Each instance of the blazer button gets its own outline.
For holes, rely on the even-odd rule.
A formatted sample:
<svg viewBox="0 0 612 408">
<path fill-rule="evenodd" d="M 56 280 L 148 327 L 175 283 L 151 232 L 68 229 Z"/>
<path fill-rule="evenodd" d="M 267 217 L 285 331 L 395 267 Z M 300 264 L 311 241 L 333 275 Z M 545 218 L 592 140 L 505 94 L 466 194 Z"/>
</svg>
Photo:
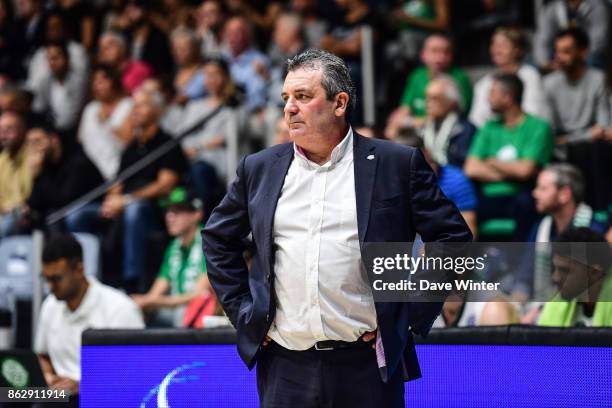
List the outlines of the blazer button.
<svg viewBox="0 0 612 408">
<path fill-rule="evenodd" d="M 266 278 L 268 281 L 269 283 L 271 280 L 271 275 L 272 274 L 268 273 L 266 274 Z"/>
<path fill-rule="evenodd" d="M 269 322 L 269 319 L 270 317 L 268 313 L 266 316 L 266 322 Z"/>
</svg>

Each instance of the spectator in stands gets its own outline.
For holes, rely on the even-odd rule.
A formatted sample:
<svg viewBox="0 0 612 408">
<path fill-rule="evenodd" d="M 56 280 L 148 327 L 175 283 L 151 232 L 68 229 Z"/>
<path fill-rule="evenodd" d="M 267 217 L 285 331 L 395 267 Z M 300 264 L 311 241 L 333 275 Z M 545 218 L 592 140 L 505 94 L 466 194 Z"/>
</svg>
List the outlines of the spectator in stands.
<svg viewBox="0 0 612 408">
<path fill-rule="evenodd" d="M 22 61 L 24 50 L 21 46 L 17 31 L 17 27 L 14 20 L 14 9 L 12 0 L 0 0 L 0 73 L 6 75 L 14 80 L 21 79 L 25 74 L 25 70 Z"/>
<path fill-rule="evenodd" d="M 78 124 L 85 96 L 87 78 L 83 74 L 74 70 L 70 58 L 70 54 L 65 43 L 55 42 L 46 46 L 47 63 L 50 74 L 36 91 L 33 108 L 37 112 L 43 115 L 58 130 L 74 137 L 74 132 Z"/>
<path fill-rule="evenodd" d="M 175 65 L 177 69 L 174 77 L 175 103 L 182 104 L 204 97 L 206 93 L 205 80 L 205 76 L 202 65 L 199 50 L 199 41 L 196 35 L 192 30 L 184 28 L 174 30 L 171 36 L 172 51 Z"/>
<path fill-rule="evenodd" d="M 474 237 L 477 233 L 477 222 L 476 218 L 477 196 L 475 187 L 463 172 L 463 165 L 476 129 L 469 121 L 459 117 L 461 102 L 460 92 L 452 77 L 441 75 L 432 80 L 429 84 L 426 91 L 426 104 L 428 113 L 424 127 L 419 135 L 422 141 L 418 145 L 423 148 L 426 159 L 437 175 L 440 188 L 449 199 L 456 204 Z"/>
<path fill-rule="evenodd" d="M 533 226 L 528 237 L 528 242 L 546 243 L 554 241 L 559 234 L 569 228 L 586 227 L 600 233 L 605 233 L 607 225 L 597 220 L 591 207 L 584 203 L 585 182 L 579 170 L 573 166 L 565 163 L 551 164 L 542 170 L 538 176 L 536 185 L 533 191 L 536 209 L 544 218 Z M 535 253 L 535 260 L 530 253 L 526 254 L 522 266 L 518 269 L 516 291 L 521 291 L 526 295 L 522 300 L 531 294 L 533 299 L 540 300 L 545 299 L 550 289 L 550 275 L 552 268 L 550 249 L 546 246 L 538 245 L 534 247 Z"/>
<path fill-rule="evenodd" d="M 32 174 L 29 161 L 27 146 L 25 142 L 26 132 L 26 124 L 23 117 L 16 112 L 6 111 L 0 115 L 0 145 L 2 149 L 0 153 L 0 238 L 17 233 L 19 229 L 19 223 L 26 199 L 30 194 L 32 186 Z"/>
<path fill-rule="evenodd" d="M 129 0 L 126 8 L 127 26 L 126 31 L 129 35 L 129 42 L 131 45 L 131 55 L 133 59 L 145 62 L 151 67 L 157 76 L 169 76 L 173 71 L 173 66 L 172 57 L 168 40 L 165 33 L 152 24 L 149 17 L 153 3 L 149 0 Z"/>
<path fill-rule="evenodd" d="M 182 28 L 187 28 L 190 22 L 190 8 L 185 4 L 186 0 L 164 0 L 159 2 L 156 8 L 149 14 L 149 18 L 152 23 L 164 33 L 168 35 L 174 30 Z"/>
<path fill-rule="evenodd" d="M 87 329 L 118 328 L 145 328 L 142 316 L 136 304 L 120 291 L 102 284 L 92 277 L 84 275 L 83 252 L 80 244 L 71 234 L 53 236 L 45 245 L 42 256 L 43 267 L 42 276 L 47 281 L 51 294 L 44 300 L 40 313 L 33 350 L 38 354 L 45 380 L 50 388 L 68 390 L 73 394 L 78 394 L 81 377 L 80 353 L 82 332 Z"/>
<path fill-rule="evenodd" d="M 585 180 L 579 170 L 570 164 L 560 163 L 549 165 L 542 170 L 538 176 L 536 186 L 533 192 L 536 208 L 539 213 L 547 215 L 533 228 L 529 242 L 552 242 L 559 233 L 570 227 L 586 227 L 598 233 L 606 233 L 607 225 L 597 220 L 591 207 L 584 203 Z"/>
<path fill-rule="evenodd" d="M 0 87 L 0 113 L 8 111 L 16 112 L 24 118 L 24 122 L 30 127 L 46 124 L 46 121 L 42 115 L 32 111 L 33 95 L 29 92 L 18 87 L 10 82 Z"/>
<path fill-rule="evenodd" d="M 120 33 L 116 31 L 107 31 L 100 37 L 98 49 L 98 63 L 105 64 L 111 66 L 121 73 L 121 80 L 125 93 L 130 95 L 148 78 L 152 76 L 153 70 L 147 63 L 129 58 L 128 53 L 128 47 L 125 37 Z"/>
<path fill-rule="evenodd" d="M 268 61 L 265 55 L 258 51 L 253 46 L 253 29 L 246 17 L 240 16 L 229 18 L 224 28 L 224 49 L 223 53 L 229 64 L 231 74 L 234 82 L 245 90 L 246 96 L 245 105 L 247 110 L 252 113 L 259 111 L 264 107 L 267 99 Z"/>
<path fill-rule="evenodd" d="M 546 100 L 541 77 L 537 69 L 527 64 L 522 63 L 527 45 L 527 40 L 524 32 L 514 28 L 498 28 L 491 39 L 490 53 L 497 72 L 517 75 L 524 84 L 524 94 L 521 107 L 524 112 L 547 119 Z M 489 105 L 488 99 L 494 72 L 483 77 L 474 86 L 474 98 L 469 118 L 477 127 L 482 127 L 486 121 L 492 118 L 493 114 Z"/>
<path fill-rule="evenodd" d="M 383 40 L 384 24 L 375 9 L 370 8 L 367 0 L 335 0 L 336 5 L 342 10 L 342 15 L 338 23 L 329 28 L 328 33 L 322 37 L 319 47 L 342 58 L 348 67 L 358 95 L 362 94 L 363 83 L 362 78 L 362 28 L 369 26 L 373 32 L 374 45 L 372 51 L 377 52 L 377 40 Z M 363 108 L 362 103 L 357 103 L 350 119 L 354 126 L 364 125 Z"/>
<path fill-rule="evenodd" d="M 86 50 L 83 45 L 71 39 L 66 27 L 66 19 L 64 15 L 57 11 L 50 11 L 45 18 L 45 44 L 38 48 L 32 57 L 28 65 L 28 76 L 26 85 L 29 90 L 36 94 L 46 85 L 52 75 L 48 62 L 47 49 L 46 45 L 52 43 L 62 43 L 66 44 L 71 69 L 76 75 L 86 78 L 88 74 L 89 66 L 89 57 Z"/>
<path fill-rule="evenodd" d="M 557 70 L 559 61 L 554 59 L 555 43 L 559 32 L 571 28 L 579 28 L 586 31 L 591 44 L 590 52 L 584 54 L 589 64 L 603 69 L 606 48 L 610 43 L 609 32 L 609 24 L 610 24 L 608 7 L 603 0 L 554 0 L 545 5 L 542 12 L 538 17 L 537 28 L 534 38 L 534 57 L 536 62 L 544 71 Z"/>
<path fill-rule="evenodd" d="M 418 57 L 418 53 L 426 37 L 433 32 L 449 31 L 450 22 L 450 9 L 448 0 L 405 0 L 407 1 L 395 2 L 399 5 L 393 12 L 393 17 L 395 21 L 399 26 L 399 44 L 403 58 L 409 61 L 415 61 Z"/>
<path fill-rule="evenodd" d="M 130 98 L 124 96 L 121 80 L 118 72 L 110 66 L 101 65 L 94 69 L 92 77 L 92 91 L 94 99 L 86 106 L 83 112 L 78 132 L 78 138 L 87 156 L 96 166 L 106 180 L 112 179 L 117 173 L 119 166 L 121 154 L 129 140 L 121 135 L 119 130 L 127 119 L 132 107 L 132 102 Z"/>
<path fill-rule="evenodd" d="M 488 300 L 483 300 L 477 292 L 467 292 L 469 293 L 455 294 L 448 297 L 444 303 L 441 313 L 434 322 L 432 328 L 459 327 L 468 327 L 492 325 L 506 325 L 519 323 L 519 315 L 517 310 L 507 299 L 502 296 L 498 297 L 492 297 Z"/>
<path fill-rule="evenodd" d="M 25 55 L 28 59 L 45 41 L 44 18 L 44 0 L 21 0 L 16 3 L 17 17 L 17 37 L 20 41 Z"/>
<path fill-rule="evenodd" d="M 578 326 L 608 327 L 612 326 L 612 276 L 610 247 L 603 235 L 586 228 L 569 228 L 559 235 L 553 248 L 553 260 L 554 270 L 552 274 L 552 279 L 559 291 L 551 300 L 544 305 L 539 317 L 538 324 L 544 326 L 569 327 Z"/>
<path fill-rule="evenodd" d="M 222 51 L 222 34 L 225 17 L 223 6 L 220 0 L 204 0 L 195 12 L 196 24 L 196 32 L 200 40 L 201 48 L 201 56 L 204 58 L 217 57 L 221 55 Z"/>
<path fill-rule="evenodd" d="M 137 303 L 144 312 L 149 312 L 166 310 L 171 312 L 167 325 L 177 327 L 183 327 L 185 307 L 190 301 L 199 296 L 210 296 L 212 292 L 206 273 L 205 257 L 201 249 L 201 237 L 200 232 L 203 215 L 203 202 L 192 193 L 179 186 L 171 193 L 166 201 L 166 207 L 165 222 L 167 230 L 174 239 L 166 249 L 163 262 L 158 276 L 153 285 L 145 295 L 132 295 L 132 299 Z M 163 313 L 156 320 L 161 322 Z"/>
<path fill-rule="evenodd" d="M 271 31 L 274 23 L 282 11 L 284 1 L 280 0 L 259 1 L 247 0 L 229 0 L 225 2 L 229 10 L 230 14 L 248 16 L 249 21 L 251 21 L 258 32 L 262 34 L 262 39 L 267 39 L 266 35 Z"/>
<path fill-rule="evenodd" d="M 488 122 L 476 134 L 468 155 L 464 169 L 467 176 L 481 183 L 481 194 L 479 201 L 478 221 L 481 225 L 485 220 L 502 218 L 515 220 L 516 224 L 514 235 L 515 240 L 525 241 L 529 228 L 533 225 L 535 214 L 530 190 L 539 168 L 547 164 L 552 153 L 553 143 L 550 126 L 543 120 L 521 111 L 523 88 L 521 80 L 515 74 L 497 74 L 493 79 L 489 100 L 492 111 L 500 117 Z"/>
<path fill-rule="evenodd" d="M 287 73 L 287 60 L 293 57 L 305 49 L 305 45 L 302 36 L 302 24 L 300 18 L 295 14 L 290 14 L 286 13 L 280 15 L 276 21 L 272 35 L 272 41 L 267 54 L 270 59 L 270 75 L 269 98 L 271 103 L 281 108 L 285 105 L 281 97 L 282 90 L 284 79 Z"/>
<path fill-rule="evenodd" d="M 318 48 L 320 44 L 321 39 L 328 29 L 328 23 L 320 17 L 318 12 L 319 8 L 319 0 L 290 0 L 290 11 L 296 14 L 301 18 L 303 29 L 303 34 L 305 42 L 305 48 Z"/>
<path fill-rule="evenodd" d="M 59 134 L 55 130 L 37 127 L 30 130 L 27 135 L 27 139 L 34 182 L 31 194 L 27 201 L 29 226 L 45 229 L 45 217 L 54 211 L 58 210 L 102 184 L 104 180 L 98 170 L 85 155 L 80 148 L 74 149 L 68 154 Z M 74 229 L 70 224 L 72 217 L 70 213 L 65 220 L 69 230 Z M 50 227 L 57 229 L 58 225 Z"/>
<path fill-rule="evenodd" d="M 231 80 L 227 63 L 222 59 L 211 59 L 205 65 L 207 98 L 189 102 L 183 109 L 177 109 L 172 113 L 178 118 L 174 120 L 177 124 L 178 134 L 186 131 L 218 107 L 222 107 L 220 111 L 208 121 L 204 127 L 187 136 L 182 143 L 183 149 L 191 164 L 191 179 L 195 189 L 201 199 L 205 204 L 205 209 L 210 208 L 214 205 L 215 197 L 227 180 L 228 175 L 228 149 L 229 126 L 237 126 L 232 116 L 231 106 L 235 104 L 235 88 Z"/>
<path fill-rule="evenodd" d="M 97 30 L 97 22 L 94 8 L 90 1 L 82 0 L 55 0 L 55 4 L 60 12 L 65 16 L 65 22 L 67 31 L 71 34 L 71 38 L 84 46 L 88 50 L 92 50 L 95 44 L 95 37 Z"/>
<path fill-rule="evenodd" d="M 421 54 L 421 59 L 424 65 L 414 70 L 409 77 L 406 83 L 400 105 L 390 116 L 385 131 L 385 136 L 391 139 L 395 137 L 402 128 L 420 128 L 423 124 L 426 113 L 425 98 L 425 90 L 431 79 L 442 73 L 446 73 L 456 81 L 460 89 L 463 100 L 463 112 L 468 112 L 471 105 L 472 91 L 470 82 L 464 71 L 459 68 L 452 67 L 453 52 L 450 38 L 442 34 L 432 34 L 425 40 Z"/>
<path fill-rule="evenodd" d="M 449 76 L 442 74 L 431 80 L 426 89 L 426 108 L 427 114 L 424 124 L 419 133 L 423 139 L 425 148 L 429 151 L 436 163 L 441 166 L 451 165 L 458 167 L 463 167 L 469 149 L 476 129 L 470 122 L 461 116 L 461 110 L 463 103 L 463 99 L 456 82 Z"/>
<path fill-rule="evenodd" d="M 602 176 L 612 174 L 612 145 L 605 141 L 605 129 L 612 124 L 612 113 L 604 75 L 601 71 L 586 66 L 589 43 L 588 35 L 580 29 L 572 28 L 558 33 L 555 41 L 556 57 L 559 69 L 545 78 L 544 85 L 551 111 L 552 123 L 555 131 L 559 157 L 566 160 L 580 169 L 588 182 L 586 190 L 586 201 L 597 210 L 606 209 L 612 199 L 609 177 Z"/>
<path fill-rule="evenodd" d="M 108 219 L 123 219 L 123 275 L 126 292 L 131 293 L 139 291 L 140 280 L 143 276 L 145 267 L 147 235 L 158 226 L 158 213 L 157 200 L 166 196 L 176 187 L 185 169 L 185 159 L 180 149 L 176 146 L 159 159 L 150 163 L 133 176 L 109 190 L 100 209 L 101 216 Z M 122 155 L 119 170 L 121 172 L 148 156 L 158 148 L 171 140 L 169 136 L 160 129 L 159 118 L 164 107 L 163 96 L 157 92 L 137 91 L 134 95 L 134 104 L 131 119 L 133 141 L 128 145 Z"/>
</svg>

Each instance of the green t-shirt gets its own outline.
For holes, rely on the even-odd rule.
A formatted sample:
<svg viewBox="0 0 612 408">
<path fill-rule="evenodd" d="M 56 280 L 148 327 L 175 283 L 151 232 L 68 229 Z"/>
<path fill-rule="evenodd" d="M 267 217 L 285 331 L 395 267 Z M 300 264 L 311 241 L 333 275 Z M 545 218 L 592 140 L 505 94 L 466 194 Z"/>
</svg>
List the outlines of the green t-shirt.
<svg viewBox="0 0 612 408">
<path fill-rule="evenodd" d="M 499 119 L 489 121 L 476 133 L 469 152 L 469 156 L 482 160 L 496 158 L 502 161 L 533 160 L 541 167 L 545 166 L 550 159 L 553 148 L 553 138 L 551 129 L 547 122 L 534 116 L 526 114 L 523 123 L 513 128 L 506 128 Z M 528 183 L 513 181 L 501 181 L 499 182 L 488 182 L 482 184 L 482 193 L 489 197 L 508 196 L 530 188 Z"/>
<path fill-rule="evenodd" d="M 401 101 L 401 105 L 410 108 L 413 116 L 418 117 L 423 117 L 426 115 L 425 94 L 426 88 L 430 81 L 430 75 L 428 69 L 424 66 L 420 66 L 414 70 L 408 78 Z M 463 112 L 469 112 L 472 99 L 472 87 L 469 78 L 462 69 L 453 67 L 449 70 L 447 74 L 454 79 L 458 86 L 464 101 L 464 107 Z"/>
<path fill-rule="evenodd" d="M 205 257 L 202 251 L 202 245 L 200 233 L 196 233 L 195 238 L 189 248 L 182 247 L 181 242 L 179 238 L 174 239 L 165 251 L 164 258 L 160 270 L 159 277 L 166 280 L 170 283 L 170 290 L 172 295 L 178 295 L 188 293 L 194 291 L 201 274 L 206 273 Z"/>
</svg>

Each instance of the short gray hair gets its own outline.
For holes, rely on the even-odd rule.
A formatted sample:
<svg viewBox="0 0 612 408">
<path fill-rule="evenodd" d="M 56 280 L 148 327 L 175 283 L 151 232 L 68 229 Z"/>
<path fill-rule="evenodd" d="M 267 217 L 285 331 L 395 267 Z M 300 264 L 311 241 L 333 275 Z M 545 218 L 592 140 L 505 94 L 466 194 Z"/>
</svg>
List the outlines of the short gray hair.
<svg viewBox="0 0 612 408">
<path fill-rule="evenodd" d="M 576 203 L 579 203 L 583 201 L 585 193 L 585 184 L 584 179 L 580 170 L 574 166 L 566 163 L 557 163 L 546 166 L 543 171 L 547 171 L 553 173 L 555 176 L 555 181 L 557 188 L 569 187 Z"/>
<path fill-rule="evenodd" d="M 349 95 L 348 107 L 349 112 L 353 111 L 356 105 L 356 91 L 347 66 L 343 60 L 335 55 L 325 51 L 311 48 L 306 50 L 287 61 L 287 68 L 289 72 L 304 68 L 317 69 L 322 68 L 321 84 L 326 93 L 327 100 L 331 100 L 342 91 Z"/>
<path fill-rule="evenodd" d="M 446 98 L 451 101 L 454 102 L 458 110 L 463 111 L 465 103 L 457 82 L 450 76 L 445 74 L 438 75 L 430 81 L 430 84 L 434 82 L 440 82 L 444 84 L 445 94 Z"/>
</svg>

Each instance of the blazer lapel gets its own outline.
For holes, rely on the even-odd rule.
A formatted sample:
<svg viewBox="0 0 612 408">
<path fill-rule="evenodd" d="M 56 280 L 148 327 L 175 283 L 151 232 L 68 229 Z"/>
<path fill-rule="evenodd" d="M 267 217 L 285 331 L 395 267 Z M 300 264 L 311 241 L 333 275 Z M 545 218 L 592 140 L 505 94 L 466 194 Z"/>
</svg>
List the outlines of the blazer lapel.
<svg viewBox="0 0 612 408">
<path fill-rule="evenodd" d="M 273 241 L 272 232 L 274 216 L 278 201 L 286 175 L 293 158 L 293 143 L 288 143 L 286 149 L 278 153 L 266 174 L 267 185 L 265 189 L 266 194 L 263 203 L 267 203 L 262 213 L 262 218 L 265 231 L 264 241 L 266 245 L 265 252 L 268 256 L 270 267 L 272 272 L 272 243 Z"/>
<path fill-rule="evenodd" d="M 367 231 L 370 214 L 371 203 L 378 159 L 375 153 L 375 147 L 370 143 L 368 139 L 355 133 L 353 142 L 354 154 L 354 166 L 355 184 L 356 204 L 359 240 L 362 244 L 365 239 L 365 235 Z"/>
</svg>

